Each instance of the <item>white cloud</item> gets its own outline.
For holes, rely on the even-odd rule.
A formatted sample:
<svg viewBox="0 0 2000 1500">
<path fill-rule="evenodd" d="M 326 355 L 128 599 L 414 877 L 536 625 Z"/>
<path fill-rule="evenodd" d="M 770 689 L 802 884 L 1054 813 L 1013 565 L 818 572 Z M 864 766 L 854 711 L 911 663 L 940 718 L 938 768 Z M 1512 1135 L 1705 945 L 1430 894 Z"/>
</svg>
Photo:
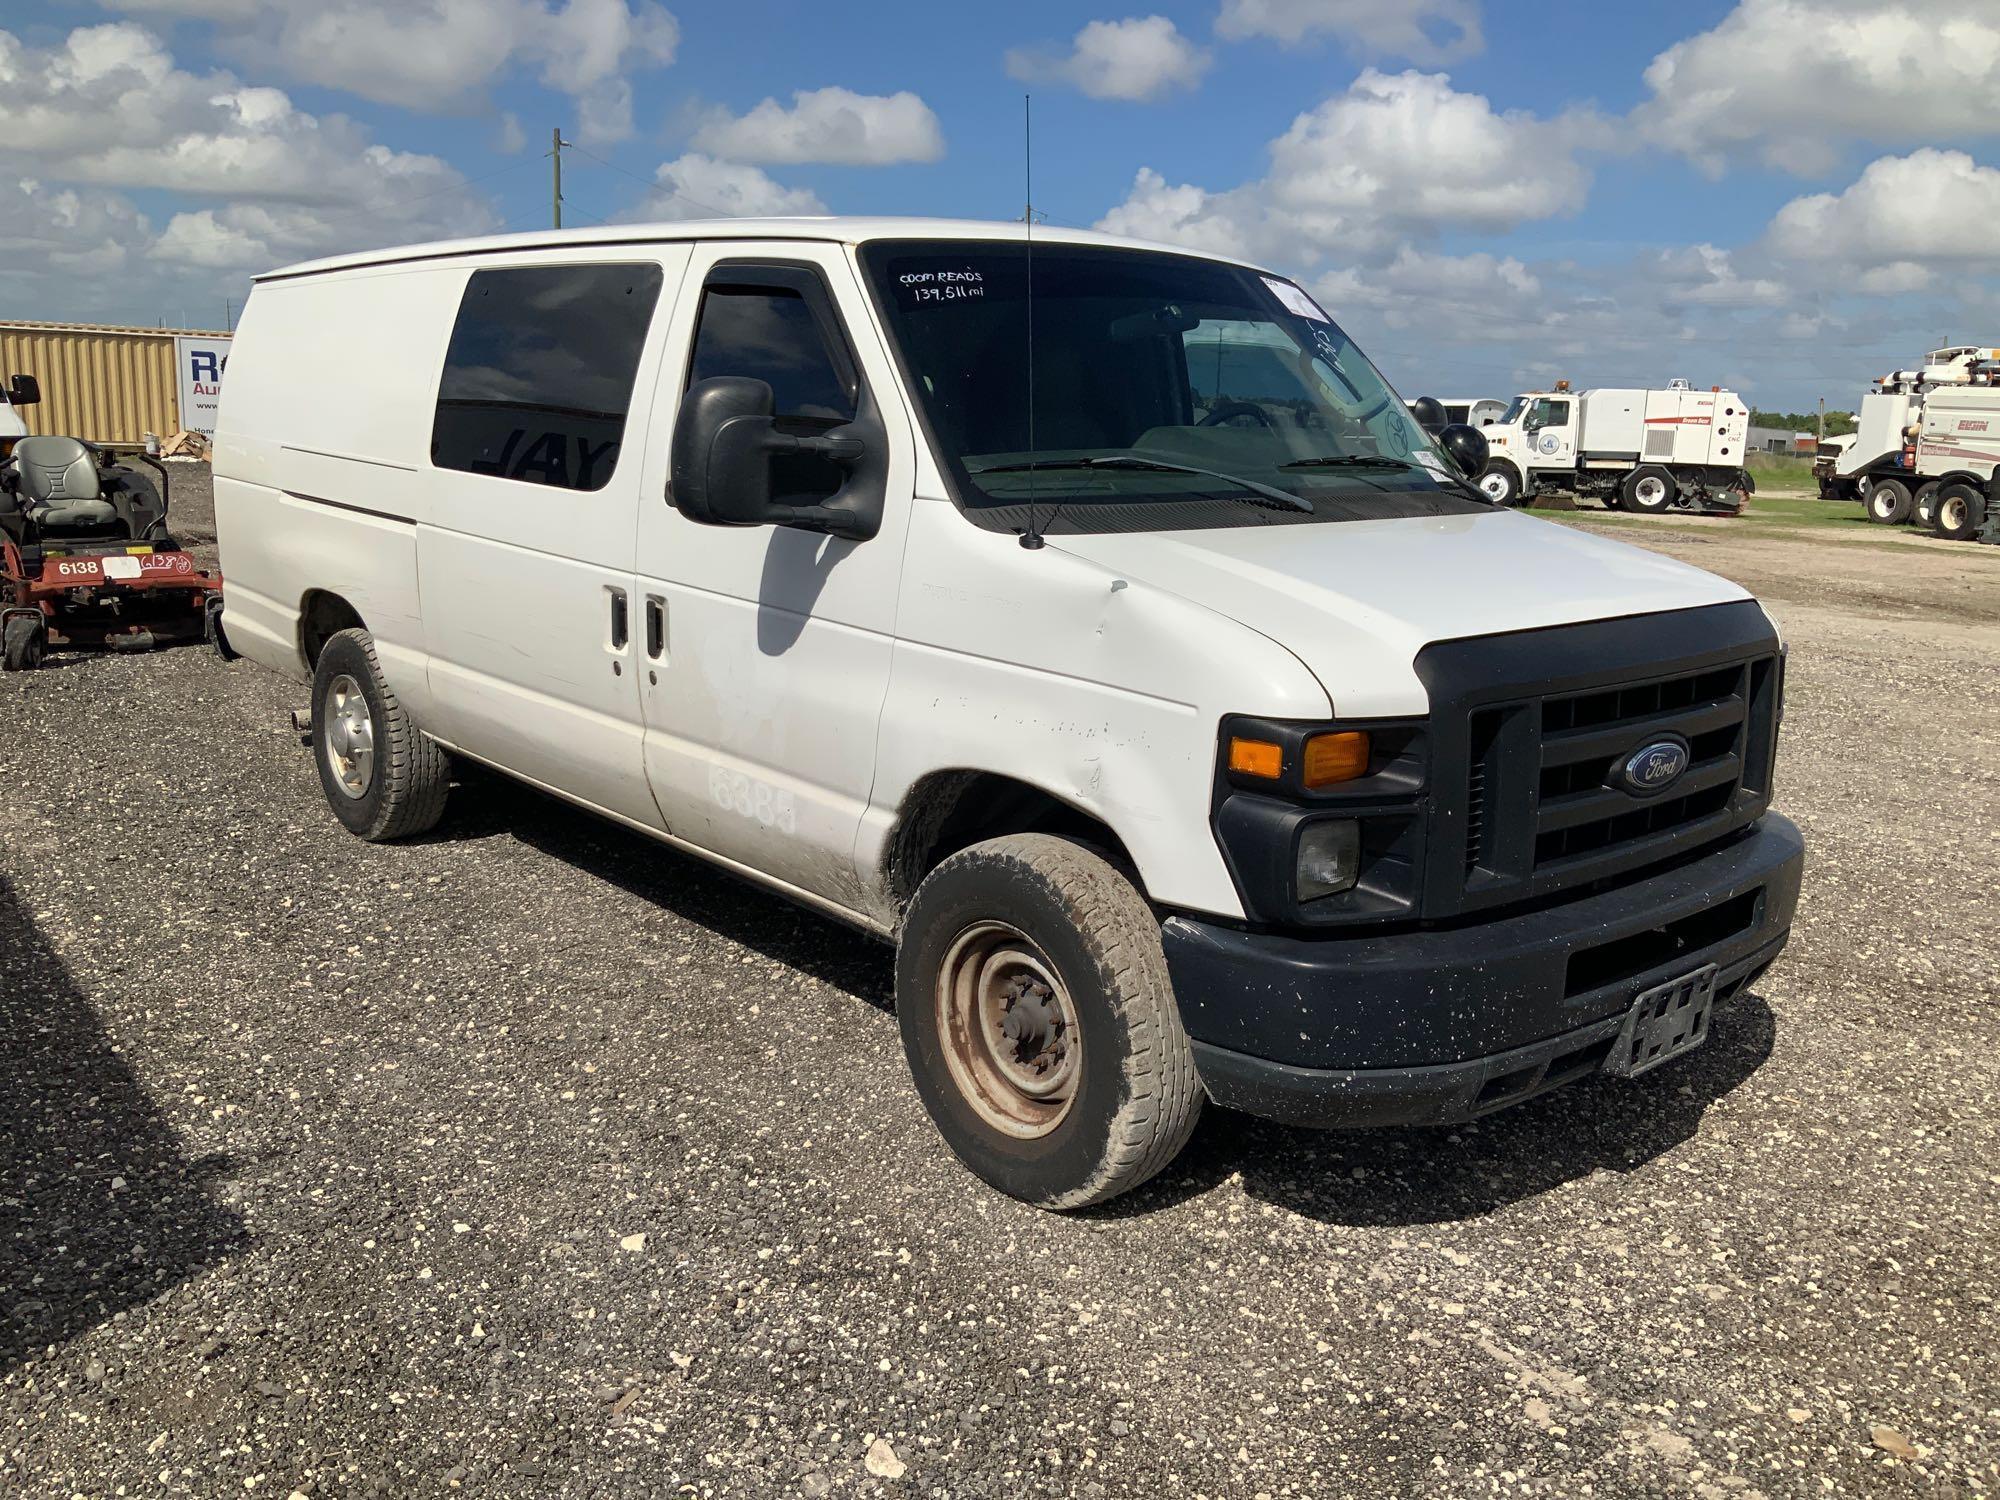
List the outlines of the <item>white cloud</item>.
<svg viewBox="0 0 2000 1500">
<path fill-rule="evenodd" d="M 1456 227 L 1493 232 L 1579 210 L 1587 195 L 1591 175 L 1577 155 L 1588 121 L 1579 115 L 1547 120 L 1517 111 L 1497 112 L 1485 97 L 1452 89 L 1448 76 L 1411 71 L 1390 76 L 1370 68 L 1346 92 L 1299 116 L 1269 148 L 1269 171 L 1258 181 L 1221 191 L 1170 182 L 1150 167 L 1141 170 L 1127 199 L 1104 216 L 1099 228 L 1299 266 L 1368 252 L 1402 239 Z"/>
<path fill-rule="evenodd" d="M 1901 157 L 1885 156 L 1868 165 L 1853 184 L 1838 194 L 1822 193 L 1794 198 L 1776 213 L 1764 237 L 1771 253 L 1788 261 L 1818 268 L 1831 280 L 1851 272 L 1854 289 L 1882 295 L 1917 290 L 1929 285 L 1938 269 L 1956 267 L 1968 272 L 1988 273 L 1994 265 L 1991 226 L 2000 220 L 2000 169 L 1981 165 L 1965 152 L 1925 149 Z"/>
<path fill-rule="evenodd" d="M 1231 40 L 1262 37 L 1293 45 L 1315 37 L 1332 36 L 1365 55 L 1401 58 L 1424 64 L 1445 63 L 1474 55 L 1483 49 L 1480 0 L 1403 0 L 1400 4 L 1379 0 L 1225 0 L 1216 23 L 1217 36 Z"/>
<path fill-rule="evenodd" d="M 784 187 L 755 166 L 690 153 L 661 165 L 654 174 L 659 185 L 632 211 L 621 217 L 634 222 L 671 221 L 717 217 L 771 217 L 824 215 L 828 209 L 812 191 Z"/>
<path fill-rule="evenodd" d="M 1212 61 L 1209 54 L 1180 33 L 1172 21 L 1158 14 L 1115 21 L 1092 21 L 1077 32 L 1066 56 L 1032 49 L 1013 49 L 1005 56 L 1009 75 L 1026 82 L 1062 82 L 1093 98 L 1138 101 L 1153 100 L 1176 89 L 1194 89 Z"/>
<path fill-rule="evenodd" d="M 1668 304 L 1731 308 L 1768 307 L 1784 303 L 1789 295 L 1783 282 L 1769 277 L 1742 274 L 1731 251 L 1706 243 L 1659 251 L 1653 259 L 1652 273 Z"/>
<path fill-rule="evenodd" d="M 305 114 L 280 90 L 245 85 L 226 72 L 193 73 L 179 67 L 156 35 L 127 21 L 80 29 L 49 49 L 30 48 L 9 32 L 0 32 L 0 162 L 27 173 L 94 188 L 151 189 L 219 201 L 175 214 L 157 240 L 146 245 L 142 218 L 117 214 L 118 242 L 167 264 L 256 270 L 311 254 L 484 230 L 495 221 L 488 202 L 470 192 L 460 172 L 439 158 L 385 148 L 347 118 Z M 27 233 L 68 234 L 100 210 L 88 209 L 79 220 L 63 193 L 38 193 L 12 216 L 27 215 Z"/>
<path fill-rule="evenodd" d="M 790 109 L 769 97 L 740 118 L 719 111 L 697 130 L 692 143 L 697 151 L 732 161 L 761 163 L 867 165 L 936 161 L 944 154 L 943 134 L 936 115 L 918 95 L 905 91 L 886 96 L 863 95 L 841 87 L 795 92 Z"/>
<path fill-rule="evenodd" d="M 1634 124 L 1655 144 L 1689 155 L 1709 171 L 1719 171 L 1731 155 L 1752 151 L 1770 165 L 1803 174 L 1821 173 L 1837 163 L 1839 143 L 1852 139 L 1907 146 L 2000 134 L 2000 6 L 1992 0 L 1742 0 L 1720 24 L 1660 53 L 1644 73 L 1653 97 L 1633 114 Z"/>
<path fill-rule="evenodd" d="M 543 84 L 573 98 L 578 114 L 574 129 L 585 140 L 612 140 L 631 134 L 630 72 L 672 63 L 680 35 L 674 15 L 651 0 L 489 0 L 323 0 L 311 5 L 271 5 L 242 0 L 103 0 L 110 8 L 208 19 L 239 30 L 224 41 L 234 54 L 255 65 L 279 69 L 298 79 L 416 110 L 447 111 L 464 109 L 514 65 L 534 68 Z"/>
</svg>

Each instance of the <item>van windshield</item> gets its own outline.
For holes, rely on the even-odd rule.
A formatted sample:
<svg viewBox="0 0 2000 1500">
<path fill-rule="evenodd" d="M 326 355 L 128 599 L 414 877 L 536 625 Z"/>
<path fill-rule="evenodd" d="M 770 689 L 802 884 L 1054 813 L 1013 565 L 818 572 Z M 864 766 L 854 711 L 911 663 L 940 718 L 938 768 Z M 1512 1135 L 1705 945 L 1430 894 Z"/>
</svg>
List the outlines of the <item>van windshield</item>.
<svg viewBox="0 0 2000 1500">
<path fill-rule="evenodd" d="M 1061 506 L 1047 529 L 1058 532 L 1287 524 L 1476 512 L 1488 508 L 1457 485 L 1447 462 L 1371 363 L 1299 286 L 1253 270 L 1190 256 L 1043 241 L 1032 246 L 1033 298 L 1030 308 L 1028 246 L 995 241 L 875 242 L 860 256 L 936 452 L 963 509 L 983 525 L 1015 530 Z"/>
</svg>

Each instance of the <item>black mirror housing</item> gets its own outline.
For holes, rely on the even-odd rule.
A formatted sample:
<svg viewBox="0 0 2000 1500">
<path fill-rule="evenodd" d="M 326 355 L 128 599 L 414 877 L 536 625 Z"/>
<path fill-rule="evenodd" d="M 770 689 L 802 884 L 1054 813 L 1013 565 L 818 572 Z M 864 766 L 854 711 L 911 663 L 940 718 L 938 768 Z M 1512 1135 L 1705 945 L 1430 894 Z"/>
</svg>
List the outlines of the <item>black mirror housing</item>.
<svg viewBox="0 0 2000 1500">
<path fill-rule="evenodd" d="M 1478 429 L 1463 423 L 1446 425 L 1435 436 L 1435 442 L 1467 478 L 1475 477 L 1483 471 L 1490 455 L 1490 446 L 1486 436 Z"/>
<path fill-rule="evenodd" d="M 1442 404 L 1434 398 L 1425 396 L 1416 399 L 1410 403 L 1410 411 L 1420 427 L 1427 432 L 1435 435 L 1447 425 L 1447 414 Z"/>
<path fill-rule="evenodd" d="M 15 407 L 40 404 L 42 397 L 37 377 L 31 374 L 17 373 L 10 377 L 7 389 L 7 400 Z"/>
<path fill-rule="evenodd" d="M 859 541 L 873 536 L 880 528 L 886 485 L 886 436 L 868 404 L 852 423 L 822 435 L 796 435 L 778 431 L 772 387 L 764 381 L 742 377 L 714 377 L 689 387 L 678 411 L 671 447 L 671 500 L 688 519 L 711 526 L 787 525 Z M 771 460 L 780 454 L 815 453 L 846 469 L 849 477 L 838 492 L 824 503 L 808 505 L 777 504 L 771 496 Z"/>
</svg>

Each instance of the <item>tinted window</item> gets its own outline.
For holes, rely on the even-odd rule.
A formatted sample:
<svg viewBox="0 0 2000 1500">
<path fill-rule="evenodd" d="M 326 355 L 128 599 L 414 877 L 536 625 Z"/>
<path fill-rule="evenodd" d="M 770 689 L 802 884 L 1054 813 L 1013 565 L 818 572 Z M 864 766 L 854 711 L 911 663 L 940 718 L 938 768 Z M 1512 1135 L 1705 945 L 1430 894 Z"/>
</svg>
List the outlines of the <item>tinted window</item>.
<svg viewBox="0 0 2000 1500">
<path fill-rule="evenodd" d="M 805 298 L 785 288 L 737 288 L 718 286 L 704 292 L 688 384 L 726 375 L 759 379 L 772 386 L 777 416 L 827 424 L 849 422 L 856 414 L 849 387 Z"/>
<path fill-rule="evenodd" d="M 468 281 L 446 358 L 432 437 L 432 461 L 436 466 L 579 491 L 598 490 L 609 482 L 619 457 L 638 363 L 662 282 L 662 270 L 652 263 L 479 270 Z"/>
</svg>

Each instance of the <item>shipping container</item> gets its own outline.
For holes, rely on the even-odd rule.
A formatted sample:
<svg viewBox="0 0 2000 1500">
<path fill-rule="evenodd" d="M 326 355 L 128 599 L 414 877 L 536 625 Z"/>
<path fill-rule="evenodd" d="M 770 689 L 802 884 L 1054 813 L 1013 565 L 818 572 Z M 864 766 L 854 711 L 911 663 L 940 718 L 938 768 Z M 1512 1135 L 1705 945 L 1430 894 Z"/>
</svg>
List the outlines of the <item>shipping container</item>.
<svg viewBox="0 0 2000 1500">
<path fill-rule="evenodd" d="M 15 372 L 35 375 L 41 387 L 42 403 L 21 409 L 20 415 L 30 433 L 58 433 L 106 443 L 138 444 L 148 432 L 167 437 L 181 428 L 175 355 L 175 336 L 226 337 L 216 331 L 0 320 L 0 383 Z"/>
</svg>

